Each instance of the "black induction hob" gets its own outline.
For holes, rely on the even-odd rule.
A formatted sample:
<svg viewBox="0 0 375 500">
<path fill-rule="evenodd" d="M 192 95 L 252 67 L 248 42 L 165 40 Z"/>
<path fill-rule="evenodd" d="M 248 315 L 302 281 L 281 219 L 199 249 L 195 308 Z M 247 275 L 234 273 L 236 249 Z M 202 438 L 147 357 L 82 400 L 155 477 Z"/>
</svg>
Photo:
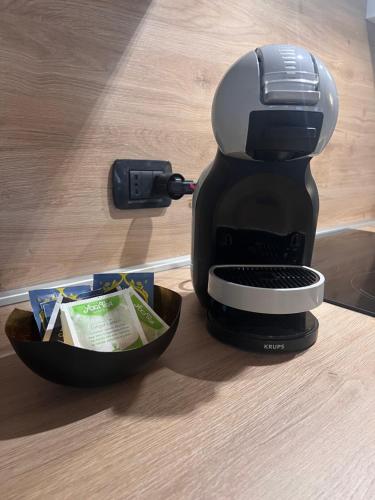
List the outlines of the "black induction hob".
<svg viewBox="0 0 375 500">
<path fill-rule="evenodd" d="M 325 284 L 324 301 L 375 317 L 375 232 L 345 229 L 332 233 L 327 233 L 316 237 L 312 266 L 324 274 L 326 280 Z"/>
</svg>

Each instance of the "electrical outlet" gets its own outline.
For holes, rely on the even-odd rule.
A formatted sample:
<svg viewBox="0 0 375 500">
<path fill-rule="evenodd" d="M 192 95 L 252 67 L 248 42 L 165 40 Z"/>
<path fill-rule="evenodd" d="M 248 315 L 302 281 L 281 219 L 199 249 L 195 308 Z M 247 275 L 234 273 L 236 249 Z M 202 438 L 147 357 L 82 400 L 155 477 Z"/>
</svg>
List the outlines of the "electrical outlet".
<svg viewBox="0 0 375 500">
<path fill-rule="evenodd" d="M 164 172 L 160 170 L 145 171 L 139 170 L 130 170 L 129 175 L 129 196 L 130 200 L 146 200 L 154 197 L 152 194 L 154 182 L 156 176 Z"/>
<path fill-rule="evenodd" d="M 112 186 L 114 203 L 116 208 L 123 209 L 155 208 L 164 207 L 168 207 L 171 203 L 170 197 L 166 196 L 159 196 L 151 197 L 154 179 L 156 175 L 163 173 L 172 173 L 172 168 L 170 162 L 166 161 L 150 160 L 116 160 L 112 167 Z"/>
</svg>

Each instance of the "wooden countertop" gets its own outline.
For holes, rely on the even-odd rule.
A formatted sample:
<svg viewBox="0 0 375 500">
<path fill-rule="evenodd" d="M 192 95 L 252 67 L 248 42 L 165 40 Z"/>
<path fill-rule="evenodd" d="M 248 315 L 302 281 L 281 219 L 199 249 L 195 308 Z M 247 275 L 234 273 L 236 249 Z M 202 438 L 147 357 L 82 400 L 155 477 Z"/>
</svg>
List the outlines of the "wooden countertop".
<svg viewBox="0 0 375 500">
<path fill-rule="evenodd" d="M 175 338 L 168 350 L 148 372 L 111 387 L 92 390 L 61 387 L 38 378 L 13 354 L 0 358 L 0 499 L 64 498 L 91 499 L 95 498 L 186 499 L 273 499 L 346 498 L 367 499 L 375 497 L 375 319 L 324 303 L 315 312 L 321 324 L 318 341 L 310 350 L 295 356 L 246 353 L 221 344 L 209 336 L 205 329 L 204 315 L 193 293 L 188 269 L 179 269 L 157 274 L 157 283 L 175 289 L 184 296 L 181 322 Z"/>
</svg>

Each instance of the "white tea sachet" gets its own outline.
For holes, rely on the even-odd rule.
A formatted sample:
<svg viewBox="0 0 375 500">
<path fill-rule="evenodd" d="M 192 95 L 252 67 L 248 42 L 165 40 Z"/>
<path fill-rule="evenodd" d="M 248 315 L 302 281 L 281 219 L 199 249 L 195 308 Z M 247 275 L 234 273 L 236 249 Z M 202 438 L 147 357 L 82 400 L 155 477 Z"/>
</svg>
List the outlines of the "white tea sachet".
<svg viewBox="0 0 375 500">
<path fill-rule="evenodd" d="M 138 348 L 144 346 L 148 342 L 129 296 L 129 291 L 126 289 L 101 296 L 65 304 L 61 304 L 62 324 L 69 328 L 69 332 L 75 346 L 91 350 L 110 352 Z"/>
</svg>

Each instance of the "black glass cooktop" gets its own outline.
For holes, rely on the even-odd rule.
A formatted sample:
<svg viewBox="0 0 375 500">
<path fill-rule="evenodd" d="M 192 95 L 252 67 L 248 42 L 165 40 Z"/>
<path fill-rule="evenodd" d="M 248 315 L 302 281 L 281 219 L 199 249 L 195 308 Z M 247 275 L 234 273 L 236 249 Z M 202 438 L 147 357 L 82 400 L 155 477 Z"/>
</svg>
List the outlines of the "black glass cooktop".
<svg viewBox="0 0 375 500">
<path fill-rule="evenodd" d="M 375 317 L 375 232 L 370 232 L 358 230 L 343 230 L 334 233 L 317 236 L 315 244 L 312 267 L 322 272 L 326 279 L 325 285 L 324 300 L 328 302 Z"/>
</svg>

